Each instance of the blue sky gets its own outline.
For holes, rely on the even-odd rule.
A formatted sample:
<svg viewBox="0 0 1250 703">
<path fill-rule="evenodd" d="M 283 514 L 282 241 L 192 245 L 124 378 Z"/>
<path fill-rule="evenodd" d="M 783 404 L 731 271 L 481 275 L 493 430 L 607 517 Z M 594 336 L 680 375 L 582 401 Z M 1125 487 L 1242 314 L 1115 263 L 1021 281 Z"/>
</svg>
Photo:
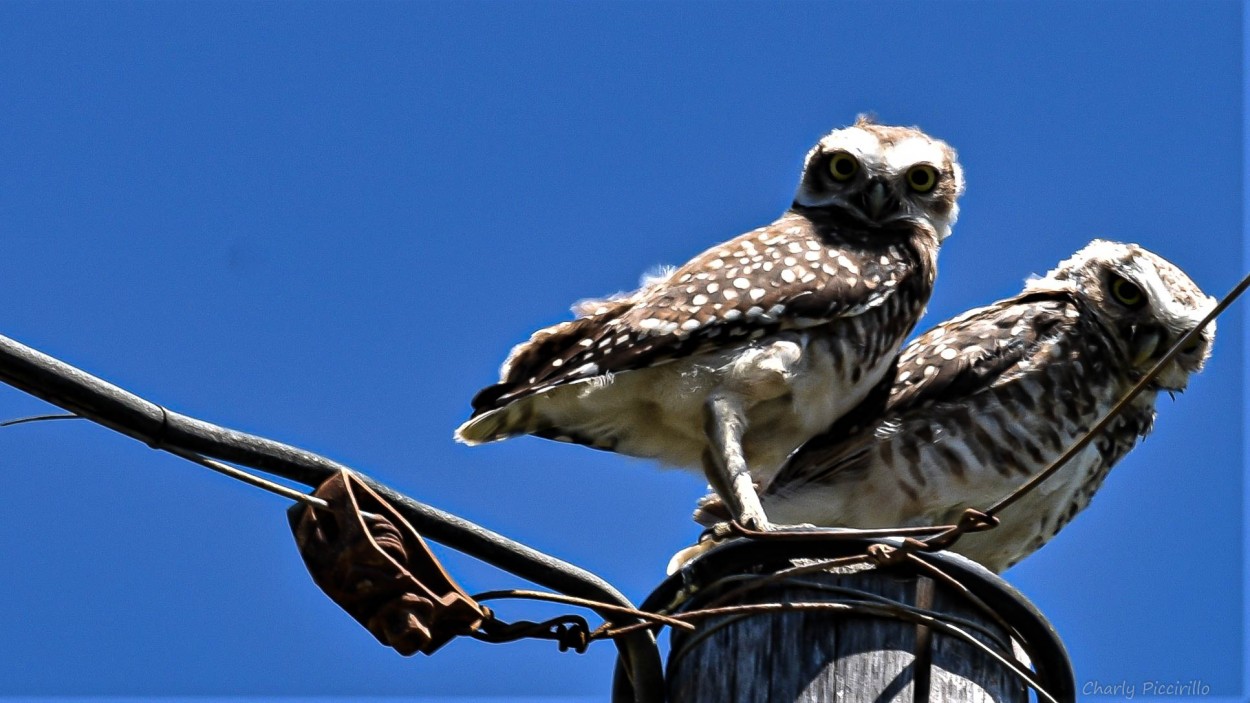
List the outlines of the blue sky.
<svg viewBox="0 0 1250 703">
<path fill-rule="evenodd" d="M 420 498 L 598 572 L 638 601 L 660 580 L 667 557 L 698 534 L 687 514 L 704 487 L 697 476 L 532 438 L 474 450 L 453 444 L 451 434 L 510 347 L 534 329 L 566 318 L 574 300 L 634 287 L 640 274 L 771 220 L 789 204 L 804 151 L 824 132 L 870 110 L 887 122 L 918 124 L 958 148 L 969 181 L 961 219 L 942 253 L 938 285 L 925 325 L 1008 294 L 1096 236 L 1139 242 L 1177 263 L 1212 294 L 1223 294 L 1243 272 L 1242 6 L 1234 1 L 1098 3 L 180 3 L 0 3 L 0 284 L 6 301 L 0 331 L 182 412 L 324 452 Z M 281 501 L 86 423 L 59 422 L 0 430 L 0 472 L 11 496 L 0 516 L 0 696 L 299 695 L 606 697 L 614 649 L 604 644 L 579 657 L 542 642 L 495 646 L 459 640 L 431 658 L 404 659 L 379 646 L 313 587 L 292 546 Z M 1007 574 L 1052 620 L 1071 650 L 1079 682 L 1204 681 L 1218 697 L 1245 694 L 1244 537 L 1245 305 L 1222 320 L 1213 361 L 1183 397 L 1162 404 L 1156 433 L 1114 471 L 1092 506 L 1052 544 Z M 518 583 L 470 559 L 447 554 L 448 565 L 470 591 Z M 46 405 L 0 388 L 0 417 L 42 413 Z"/>
</svg>

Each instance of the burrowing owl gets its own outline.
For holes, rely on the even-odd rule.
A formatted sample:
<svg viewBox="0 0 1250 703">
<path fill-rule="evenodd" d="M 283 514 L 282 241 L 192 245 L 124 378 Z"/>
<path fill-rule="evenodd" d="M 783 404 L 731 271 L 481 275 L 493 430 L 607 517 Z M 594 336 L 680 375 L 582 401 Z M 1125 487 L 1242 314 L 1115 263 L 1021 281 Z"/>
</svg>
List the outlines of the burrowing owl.
<svg viewBox="0 0 1250 703">
<path fill-rule="evenodd" d="M 797 450 L 767 490 L 762 502 L 771 518 L 784 522 L 865 528 L 950 524 L 968 507 L 987 507 L 1048 465 L 1097 421 L 1171 346 L 1198 323 L 1214 304 L 1179 268 L 1139 246 L 1095 240 L 1042 278 L 1028 282 L 1021 294 L 969 312 L 927 331 L 903 350 L 885 414 L 850 432 L 851 418 Z M 1006 569 L 1045 544 L 1087 505 L 1109 470 L 1152 428 L 1158 391 L 1180 391 L 1209 356 L 1215 332 L 1213 323 L 1089 447 L 1004 513 L 999 528 L 962 537 L 954 549 L 998 572 Z"/>
<path fill-rule="evenodd" d="M 956 220 L 964 180 L 953 149 L 915 128 L 883 126 L 862 117 L 852 126 L 829 133 L 808 154 L 793 205 L 777 221 L 707 250 L 680 268 L 632 293 L 579 305 L 577 319 L 541 330 L 513 350 L 501 369 L 501 381 L 480 391 L 473 400 L 474 416 L 456 431 L 456 438 L 472 445 L 525 434 L 578 443 L 687 468 L 702 467 L 711 485 L 745 524 L 768 526 L 751 479 L 767 481 L 794 449 L 856 406 L 889 369 L 900 345 L 913 328 L 931 293 L 938 248 Z"/>
</svg>

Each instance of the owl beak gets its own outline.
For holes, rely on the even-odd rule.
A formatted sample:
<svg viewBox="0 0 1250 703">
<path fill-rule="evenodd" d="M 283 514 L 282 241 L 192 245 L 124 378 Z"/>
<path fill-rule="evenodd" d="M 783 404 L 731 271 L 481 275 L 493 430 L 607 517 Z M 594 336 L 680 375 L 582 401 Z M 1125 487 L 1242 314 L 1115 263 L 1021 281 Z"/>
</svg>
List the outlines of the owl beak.
<svg viewBox="0 0 1250 703">
<path fill-rule="evenodd" d="M 1166 336 L 1159 328 L 1152 326 L 1139 326 L 1133 331 L 1131 352 L 1133 365 L 1137 367 L 1141 367 L 1154 358 L 1157 352 L 1161 351 L 1165 345 Z"/>
<path fill-rule="evenodd" d="M 878 181 L 872 185 L 867 194 L 866 201 L 870 217 L 874 220 L 879 220 L 882 212 L 888 200 L 888 196 L 885 186 L 882 182 Z"/>
</svg>

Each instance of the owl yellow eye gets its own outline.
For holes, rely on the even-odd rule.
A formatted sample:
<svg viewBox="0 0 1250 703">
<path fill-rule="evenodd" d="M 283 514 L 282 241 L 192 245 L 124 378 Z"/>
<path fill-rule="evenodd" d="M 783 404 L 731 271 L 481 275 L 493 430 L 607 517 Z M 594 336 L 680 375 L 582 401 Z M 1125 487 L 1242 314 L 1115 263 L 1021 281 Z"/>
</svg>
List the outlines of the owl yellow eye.
<svg viewBox="0 0 1250 703">
<path fill-rule="evenodd" d="M 931 191 L 935 186 L 938 180 L 938 175 L 935 168 L 926 164 L 920 164 L 909 169 L 906 174 L 906 181 L 911 190 L 920 193 L 925 193 Z"/>
<path fill-rule="evenodd" d="M 845 182 L 854 176 L 859 171 L 859 162 L 855 157 L 846 152 L 836 152 L 830 157 L 829 164 L 829 169 L 832 176 L 836 181 Z"/>
<path fill-rule="evenodd" d="M 1123 278 L 1117 276 L 1112 279 L 1111 286 L 1111 292 L 1116 300 L 1127 307 L 1132 308 L 1141 306 L 1145 301 L 1145 297 L 1140 288 L 1131 282 Z"/>
</svg>

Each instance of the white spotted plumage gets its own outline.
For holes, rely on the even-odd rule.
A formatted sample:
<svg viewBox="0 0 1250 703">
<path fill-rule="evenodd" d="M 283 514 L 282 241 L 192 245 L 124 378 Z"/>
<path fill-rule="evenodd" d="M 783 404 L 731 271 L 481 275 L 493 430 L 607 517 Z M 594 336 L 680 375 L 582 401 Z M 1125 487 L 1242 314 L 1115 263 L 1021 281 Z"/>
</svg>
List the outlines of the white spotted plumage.
<svg viewBox="0 0 1250 703">
<path fill-rule="evenodd" d="M 457 430 L 456 438 L 472 445 L 526 433 L 562 439 L 682 467 L 703 468 L 715 488 L 735 504 L 738 516 L 761 526 L 766 524 L 749 479 L 769 478 L 789 452 L 855 406 L 885 373 L 895 352 L 915 324 L 932 290 L 937 249 L 957 216 L 962 173 L 951 148 L 914 128 L 881 126 L 862 119 L 853 126 L 830 133 L 809 153 L 794 204 L 779 220 L 714 247 L 660 279 L 648 281 L 638 291 L 578 306 L 579 318 L 540 331 L 513 350 L 501 369 L 501 381 L 474 397 L 474 416 Z M 923 192 L 908 184 L 909 168 L 936 174 Z M 855 160 L 854 174 L 835 174 L 830 165 L 835 158 Z M 909 162 L 892 153 L 898 143 L 907 143 L 918 161 Z"/>
<path fill-rule="evenodd" d="M 1177 267 L 1139 246 L 1096 240 L 1045 276 L 1029 282 L 1019 295 L 963 314 L 921 335 L 903 350 L 885 408 L 861 408 L 795 452 L 768 487 L 762 503 L 769 516 L 781 522 L 863 528 L 951 524 L 965 508 L 986 508 L 1046 467 L 1101 417 L 1169 348 L 1200 321 L 1214 303 Z M 1087 505 L 1109 470 L 1152 428 L 1158 391 L 1181 391 L 1209 356 L 1215 333 L 1213 324 L 1093 443 L 1056 474 L 1003 513 L 1000 528 L 962 537 L 953 548 L 999 572 L 1041 547 Z M 710 498 L 697 516 L 704 523 L 724 516 Z"/>
</svg>

